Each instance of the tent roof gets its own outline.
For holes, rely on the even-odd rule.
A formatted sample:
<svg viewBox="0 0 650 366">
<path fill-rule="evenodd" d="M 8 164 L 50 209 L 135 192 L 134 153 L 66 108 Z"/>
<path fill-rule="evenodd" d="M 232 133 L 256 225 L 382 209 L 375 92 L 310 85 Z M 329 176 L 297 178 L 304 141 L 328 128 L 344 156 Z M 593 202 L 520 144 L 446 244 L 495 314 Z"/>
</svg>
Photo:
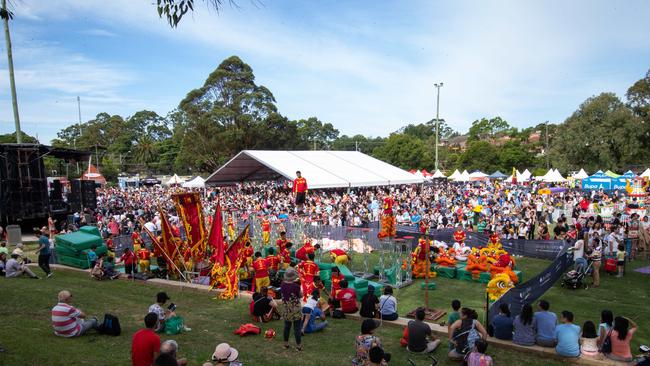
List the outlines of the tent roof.
<svg viewBox="0 0 650 366">
<path fill-rule="evenodd" d="M 543 181 L 551 183 L 552 182 L 563 182 L 567 180 L 563 177 L 562 177 L 558 170 L 554 170 L 552 169 L 543 177 Z"/>
<path fill-rule="evenodd" d="M 308 181 L 308 186 L 313 189 L 324 188 L 357 187 L 423 183 L 423 178 L 389 164 L 356 151 L 279 151 L 257 150 L 243 150 L 206 179 L 206 184 L 219 185 L 230 184 L 243 181 L 252 181 L 275 180 L 283 178 L 292 180 L 296 177 L 295 173 L 298 169 Z"/>
<path fill-rule="evenodd" d="M 455 179 L 454 180 L 458 182 L 467 182 L 470 180 L 470 176 L 466 169 L 460 175 Z"/>
<path fill-rule="evenodd" d="M 503 179 L 508 177 L 508 176 L 501 172 L 497 170 L 498 171 L 496 171 L 490 175 L 488 177 L 492 179 Z"/>
<path fill-rule="evenodd" d="M 93 180 L 97 183 L 102 184 L 100 185 L 105 185 L 107 182 L 105 178 L 98 170 L 93 164 L 89 164 L 89 166 L 86 170 L 82 175 L 81 180 Z"/>
<path fill-rule="evenodd" d="M 454 179 L 458 178 L 461 174 L 457 168 L 448 178 L 449 179 Z"/>
<path fill-rule="evenodd" d="M 198 176 L 197 177 L 182 184 L 182 187 L 187 188 L 204 188 L 205 186 L 205 181 L 202 177 Z"/>
<path fill-rule="evenodd" d="M 181 184 L 185 181 L 176 174 L 174 174 L 166 183 L 168 185 L 177 184 Z"/>
<path fill-rule="evenodd" d="M 488 175 L 484 173 L 479 171 L 476 171 L 469 174 L 469 178 L 472 180 L 478 180 L 485 179 L 489 176 Z"/>
<path fill-rule="evenodd" d="M 631 170 L 626 171 L 624 174 L 620 176 L 622 178 L 631 179 L 636 177 L 636 173 L 635 175 Z"/>
<path fill-rule="evenodd" d="M 604 174 L 611 178 L 616 178 L 620 177 L 620 175 L 609 170 L 607 170 Z"/>
<path fill-rule="evenodd" d="M 587 173 L 586 173 L 584 169 L 582 169 L 577 173 L 572 176 L 572 177 L 576 179 L 584 179 L 589 177 Z"/>
<path fill-rule="evenodd" d="M 432 178 L 445 178 L 445 176 L 440 170 L 436 170 L 434 174 L 433 173 Z"/>
<path fill-rule="evenodd" d="M 650 168 L 648 168 L 639 176 L 644 177 L 650 177 Z"/>
</svg>

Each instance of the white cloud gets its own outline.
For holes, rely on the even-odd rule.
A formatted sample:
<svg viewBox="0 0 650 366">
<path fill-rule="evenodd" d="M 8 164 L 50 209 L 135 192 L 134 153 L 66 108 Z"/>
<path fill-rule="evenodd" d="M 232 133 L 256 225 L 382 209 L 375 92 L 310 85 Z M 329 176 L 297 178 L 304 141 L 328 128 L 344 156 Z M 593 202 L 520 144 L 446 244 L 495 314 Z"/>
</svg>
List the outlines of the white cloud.
<svg viewBox="0 0 650 366">
<path fill-rule="evenodd" d="M 111 32 L 104 29 L 94 28 L 95 29 L 90 29 L 79 32 L 82 34 L 93 36 L 102 37 L 115 37 L 118 35 L 115 33 Z"/>
</svg>

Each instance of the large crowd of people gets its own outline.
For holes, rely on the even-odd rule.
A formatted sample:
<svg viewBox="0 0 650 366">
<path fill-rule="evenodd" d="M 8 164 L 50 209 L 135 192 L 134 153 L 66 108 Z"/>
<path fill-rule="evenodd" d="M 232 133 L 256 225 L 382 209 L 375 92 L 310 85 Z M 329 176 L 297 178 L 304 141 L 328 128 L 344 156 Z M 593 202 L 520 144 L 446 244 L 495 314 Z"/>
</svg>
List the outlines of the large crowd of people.
<svg viewBox="0 0 650 366">
<path fill-rule="evenodd" d="M 566 189 L 555 194 L 540 194 L 537 185 L 484 184 L 399 186 L 388 188 L 367 188 L 351 190 L 321 190 L 302 195 L 298 206 L 296 191 L 285 184 L 268 182 L 239 184 L 231 187 L 211 188 L 200 191 L 206 217 L 213 213 L 217 200 L 228 214 L 243 219 L 250 215 L 261 216 L 273 223 L 299 215 L 332 226 L 364 226 L 380 220 L 383 200 L 390 195 L 394 201 L 396 223 L 431 230 L 454 227 L 466 231 L 495 233 L 502 239 L 569 240 L 577 267 L 592 263 L 593 285 L 599 287 L 599 270 L 602 259 L 612 257 L 618 260 L 619 276 L 623 276 L 625 260 L 645 251 L 650 243 L 650 226 L 647 215 L 642 218 L 636 212 L 644 203 L 626 199 L 624 192 L 583 191 Z M 254 321 L 266 322 L 282 319 L 284 348 L 289 349 L 292 332 L 296 350 L 302 350 L 304 337 L 329 326 L 327 315 L 335 318 L 358 312 L 364 319 L 357 337 L 353 365 L 387 365 L 392 356 L 373 332 L 381 322 L 398 320 L 398 301 L 389 285 L 378 298 L 371 284 L 359 303 L 355 291 L 337 271 L 332 271 L 331 288 L 326 288 L 317 276 L 318 266 L 312 269 L 315 248 L 301 247 L 294 263 L 283 259 L 289 251 L 262 257 L 261 253 L 250 253 L 255 288 L 250 311 Z M 553 347 L 561 357 L 605 357 L 619 361 L 632 361 L 630 342 L 638 326 L 631 319 L 620 316 L 614 318 L 611 311 L 604 310 L 598 327 L 590 320 L 581 327 L 575 324 L 573 313 L 565 309 L 558 318 L 544 299 L 538 303 L 539 311 L 533 313 L 532 304 L 525 305 L 521 313 L 513 317 L 507 304 L 502 304 L 498 315 L 488 324 L 481 324 L 475 310 L 461 307 L 460 301 L 454 300 L 447 322 L 448 356 L 451 360 L 466 361 L 468 365 L 493 365 L 493 360 L 487 353 L 488 335 L 523 346 Z M 113 238 L 126 235 L 136 238 L 143 226 L 153 233 L 161 231 L 161 212 L 169 217 L 174 232 L 181 233 L 182 229 L 170 197 L 178 188 L 156 186 L 121 189 L 109 188 L 98 189 L 97 210 L 76 213 L 72 222 L 58 222 L 51 217 L 47 226 L 39 230 L 38 264 L 47 277 L 53 275 L 48 265 L 53 234 L 75 230 L 89 221 L 95 224 L 109 243 Z M 184 365 L 188 361 L 178 357 L 178 343 L 172 340 L 161 342 L 159 334 L 170 328 L 178 332 L 191 330 L 176 313 L 166 293 L 161 292 L 144 315 L 144 328 L 133 336 L 132 365 Z M 63 290 L 58 295 L 58 302 L 52 310 L 52 325 L 57 336 L 78 337 L 92 330 L 103 331 L 98 318 L 90 318 L 71 304 L 71 292 Z M 430 353 L 441 348 L 441 341 L 426 322 L 424 309 L 418 309 L 405 330 L 403 345 L 412 353 Z M 0 246 L 0 267 L 8 277 L 26 276 L 38 278 L 22 261 L 26 258 L 17 247 L 6 262 L 6 245 Z M 239 365 L 237 350 L 224 343 L 216 347 L 212 361 L 219 365 Z M 92 247 L 88 256 L 93 266 L 102 269 L 99 278 L 105 277 L 103 263 L 111 264 L 113 258 L 95 255 Z M 127 248 L 117 260 L 134 271 L 138 262 L 136 255 Z M 279 297 L 272 296 L 270 275 L 282 268 L 284 272 L 278 287 Z M 600 213 L 603 207 L 612 208 L 605 219 Z M 300 281 L 306 272 L 311 281 Z M 632 248 L 624 248 L 626 238 Z M 117 277 L 113 269 L 109 277 Z"/>
</svg>

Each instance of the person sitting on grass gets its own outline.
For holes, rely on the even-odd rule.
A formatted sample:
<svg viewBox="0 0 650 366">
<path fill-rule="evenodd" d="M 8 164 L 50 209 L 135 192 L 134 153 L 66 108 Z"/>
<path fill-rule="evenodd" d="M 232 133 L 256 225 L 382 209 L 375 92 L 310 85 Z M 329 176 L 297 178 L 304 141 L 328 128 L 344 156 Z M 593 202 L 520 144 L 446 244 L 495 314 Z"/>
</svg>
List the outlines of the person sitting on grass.
<svg viewBox="0 0 650 366">
<path fill-rule="evenodd" d="M 378 327 L 379 323 L 376 319 L 366 319 L 362 321 L 361 334 L 356 337 L 356 354 L 352 361 L 352 365 L 357 366 L 365 366 L 369 364 L 369 352 L 372 348 L 377 347 L 381 348 L 381 340 L 373 334 L 374 330 Z M 390 354 L 385 353 L 383 359 L 385 360 L 379 364 L 384 365 L 391 360 Z"/>
<path fill-rule="evenodd" d="M 610 331 L 613 329 L 614 316 L 611 310 L 605 310 L 607 309 L 601 311 L 601 322 L 598 328 L 598 339 L 597 343 L 599 348 L 600 349 Z"/>
<path fill-rule="evenodd" d="M 378 317 L 379 300 L 375 294 L 375 290 L 374 286 L 369 284 L 368 287 L 368 292 L 362 297 L 361 302 L 360 316 L 367 318 L 374 318 Z"/>
<path fill-rule="evenodd" d="M 185 366 L 189 363 L 186 358 L 177 358 L 178 347 L 178 343 L 173 340 L 166 340 L 161 344 L 160 349 L 160 355 L 156 359 L 153 366 Z"/>
<path fill-rule="evenodd" d="M 155 333 L 154 329 L 158 320 L 157 314 L 153 313 L 149 313 L 144 317 L 145 328 L 138 331 L 134 334 L 132 341 L 131 354 L 132 366 L 151 366 L 160 352 L 160 337 Z"/>
<path fill-rule="evenodd" d="M 102 268 L 104 273 L 105 278 L 108 278 L 112 280 L 120 277 L 120 273 L 115 271 L 114 261 L 113 257 L 109 255 L 105 255 L 104 257 L 103 255 L 103 264 Z"/>
<path fill-rule="evenodd" d="M 453 311 L 449 312 L 446 324 L 447 326 L 448 334 L 452 334 L 450 332 L 451 325 L 455 323 L 459 318 L 460 320 L 460 313 L 459 311 L 461 307 L 461 303 L 459 299 L 456 299 L 452 300 L 451 305 L 452 310 Z M 448 346 L 449 350 L 453 350 L 454 346 L 450 339 L 448 342 Z M 444 323 L 440 325 L 444 325 Z"/>
<path fill-rule="evenodd" d="M 279 314 L 277 311 L 277 305 L 275 301 L 269 296 L 268 291 L 268 287 L 263 286 L 259 292 L 255 292 L 252 297 L 253 307 L 253 314 L 256 322 L 268 322 L 274 319 L 279 319 Z"/>
<path fill-rule="evenodd" d="M 234 348 L 233 348 L 227 343 L 222 343 L 217 345 L 211 359 L 217 363 L 213 366 L 240 366 L 243 364 L 238 361 L 239 352 Z M 210 362 L 209 364 L 211 366 L 213 365 Z"/>
<path fill-rule="evenodd" d="M 55 335 L 62 337 L 75 337 L 83 335 L 89 330 L 93 329 L 97 330 L 99 327 L 99 323 L 96 317 L 88 319 L 85 313 L 71 305 L 70 306 L 72 295 L 68 290 L 63 290 L 58 293 L 58 303 L 52 308 L 51 313 L 52 324 Z"/>
<path fill-rule="evenodd" d="M 321 309 L 319 300 L 320 296 L 320 292 L 318 289 L 314 289 L 311 295 L 312 295 L 302 309 L 303 317 L 302 329 L 302 333 L 305 334 L 317 332 L 323 330 L 328 324 L 325 319 L 325 315 Z M 320 319 L 320 322 L 315 322 Z"/>
<path fill-rule="evenodd" d="M 522 308 L 522 310 L 520 314 L 516 316 L 513 322 L 513 343 L 524 346 L 533 346 L 535 343 L 535 335 L 533 327 L 533 315 L 532 306 L 529 304 L 525 304 Z"/>
<path fill-rule="evenodd" d="M 415 353 L 431 353 L 437 348 L 441 341 L 434 336 L 429 325 L 424 322 L 425 316 L 426 314 L 424 308 L 419 307 L 415 313 L 416 319 L 409 321 L 407 326 L 408 330 L 408 340 L 407 351 Z"/>
<path fill-rule="evenodd" d="M 630 345 L 632 338 L 638 327 L 636 323 L 627 317 L 621 317 L 619 316 L 614 319 L 613 329 L 611 332 L 611 353 L 605 355 L 606 357 L 612 360 L 626 362 L 632 361 L 633 357 L 631 351 Z"/>
<path fill-rule="evenodd" d="M 513 322 L 510 311 L 509 305 L 505 303 L 501 303 L 499 309 L 500 309 L 499 313 L 493 318 L 491 323 L 493 335 L 495 338 L 503 340 L 512 340 L 513 336 Z"/>
<path fill-rule="evenodd" d="M 580 336 L 581 354 L 583 356 L 592 357 L 596 357 L 599 353 L 599 349 L 597 343 L 598 337 L 595 324 L 591 321 L 586 321 L 583 326 L 582 331 L 581 338 Z"/>
<path fill-rule="evenodd" d="M 10 259 L 6 261 L 5 268 L 5 278 L 16 278 L 21 276 L 26 275 L 33 279 L 39 279 L 39 277 L 30 270 L 28 266 L 19 262 L 20 255 L 16 253 L 12 253 Z"/>
<path fill-rule="evenodd" d="M 393 294 L 393 290 L 391 286 L 387 285 L 384 289 L 384 295 L 381 296 L 379 300 L 379 306 L 381 318 L 385 320 L 393 321 L 398 319 L 397 306 L 397 301 Z"/>
<path fill-rule="evenodd" d="M 382 348 L 377 346 L 374 347 L 369 350 L 368 355 L 368 366 L 382 366 L 387 365 L 388 360 L 386 360 L 386 354 Z"/>
<path fill-rule="evenodd" d="M 344 280 L 340 282 L 341 289 L 336 296 L 336 300 L 339 300 L 341 304 L 341 309 L 343 313 L 354 313 L 358 311 L 357 303 L 356 299 L 357 295 L 355 290 L 351 288 L 348 288 L 348 281 Z"/>
<path fill-rule="evenodd" d="M 451 339 L 454 347 L 448 354 L 449 359 L 459 361 L 464 359 L 465 355 L 473 349 L 475 342 L 479 339 L 487 339 L 487 333 L 485 329 L 477 319 L 478 315 L 474 310 L 467 308 L 461 308 L 461 318 L 452 324 L 450 328 L 449 339 Z"/>
<path fill-rule="evenodd" d="M 173 304 L 165 309 L 162 308 L 168 300 L 170 300 L 169 296 L 164 292 L 159 292 L 156 296 L 156 303 L 151 305 L 148 309 L 148 313 L 156 313 L 158 316 L 158 323 L 156 327 L 156 332 L 161 332 L 165 331 L 166 323 L 173 318 L 180 318 L 179 320 L 182 325 L 182 320 L 175 312 L 176 306 Z M 190 331 L 191 329 L 183 325 L 181 330 Z"/>
<path fill-rule="evenodd" d="M 0 253 L 0 276 L 5 276 L 6 260 L 6 254 L 4 253 Z"/>
<path fill-rule="evenodd" d="M 540 346 L 545 347 L 555 347 L 557 343 L 555 332 L 555 330 L 557 323 L 557 315 L 554 313 L 549 311 L 550 305 L 548 301 L 544 300 L 540 300 L 538 306 L 539 304 L 540 311 L 534 313 L 533 320 L 533 327 L 535 330 L 536 336 L 535 343 Z"/>
<path fill-rule="evenodd" d="M 493 362 L 492 358 L 488 355 L 486 355 L 486 352 L 488 345 L 487 341 L 483 339 L 478 339 L 475 343 L 473 351 L 467 356 L 467 366 L 492 366 Z"/>
<path fill-rule="evenodd" d="M 579 343 L 581 331 L 579 326 L 574 324 L 573 323 L 574 316 L 572 312 L 568 311 L 562 311 L 561 318 L 562 323 L 556 326 L 555 335 L 557 340 L 557 344 L 555 348 L 558 355 L 565 357 L 570 357 L 572 358 L 580 356 L 580 345 Z"/>
</svg>

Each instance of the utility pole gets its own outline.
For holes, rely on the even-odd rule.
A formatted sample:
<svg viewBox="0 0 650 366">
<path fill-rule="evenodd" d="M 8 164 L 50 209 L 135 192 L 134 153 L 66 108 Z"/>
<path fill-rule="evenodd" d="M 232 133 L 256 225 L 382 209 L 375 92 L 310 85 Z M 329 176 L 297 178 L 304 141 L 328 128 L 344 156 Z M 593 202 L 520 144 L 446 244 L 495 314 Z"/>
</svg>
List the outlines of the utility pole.
<svg viewBox="0 0 650 366">
<path fill-rule="evenodd" d="M 358 145 L 358 141 L 355 141 L 355 151 L 359 152 L 357 151 L 359 151 Z"/>
<path fill-rule="evenodd" d="M 549 147 L 548 140 L 549 142 L 548 135 L 548 121 L 546 121 L 545 126 L 545 146 L 546 164 L 546 168 L 547 170 L 550 169 L 549 154 Z"/>
<path fill-rule="evenodd" d="M 81 134 L 81 116 L 80 101 L 80 97 L 78 96 L 77 95 L 78 113 L 78 118 L 79 134 Z M 73 146 L 76 150 L 76 141 L 77 137 L 75 134 L 73 141 Z M 76 163 L 77 167 L 77 174 L 79 174 L 79 162 Z"/>
<path fill-rule="evenodd" d="M 437 89 L 437 94 L 436 113 L 435 136 L 435 170 L 438 170 L 439 163 L 438 156 L 439 134 L 439 103 L 440 89 L 443 85 L 442 81 L 441 83 L 435 83 L 434 85 Z"/>
<path fill-rule="evenodd" d="M 22 134 L 20 126 L 20 122 L 18 109 L 17 98 L 15 83 L 13 62 L 11 42 L 9 28 L 9 12 L 7 8 L 7 0 L 2 0 L 2 9 L 4 28 L 8 62 L 8 67 L 13 110 L 17 143 L 22 143 Z"/>
</svg>

